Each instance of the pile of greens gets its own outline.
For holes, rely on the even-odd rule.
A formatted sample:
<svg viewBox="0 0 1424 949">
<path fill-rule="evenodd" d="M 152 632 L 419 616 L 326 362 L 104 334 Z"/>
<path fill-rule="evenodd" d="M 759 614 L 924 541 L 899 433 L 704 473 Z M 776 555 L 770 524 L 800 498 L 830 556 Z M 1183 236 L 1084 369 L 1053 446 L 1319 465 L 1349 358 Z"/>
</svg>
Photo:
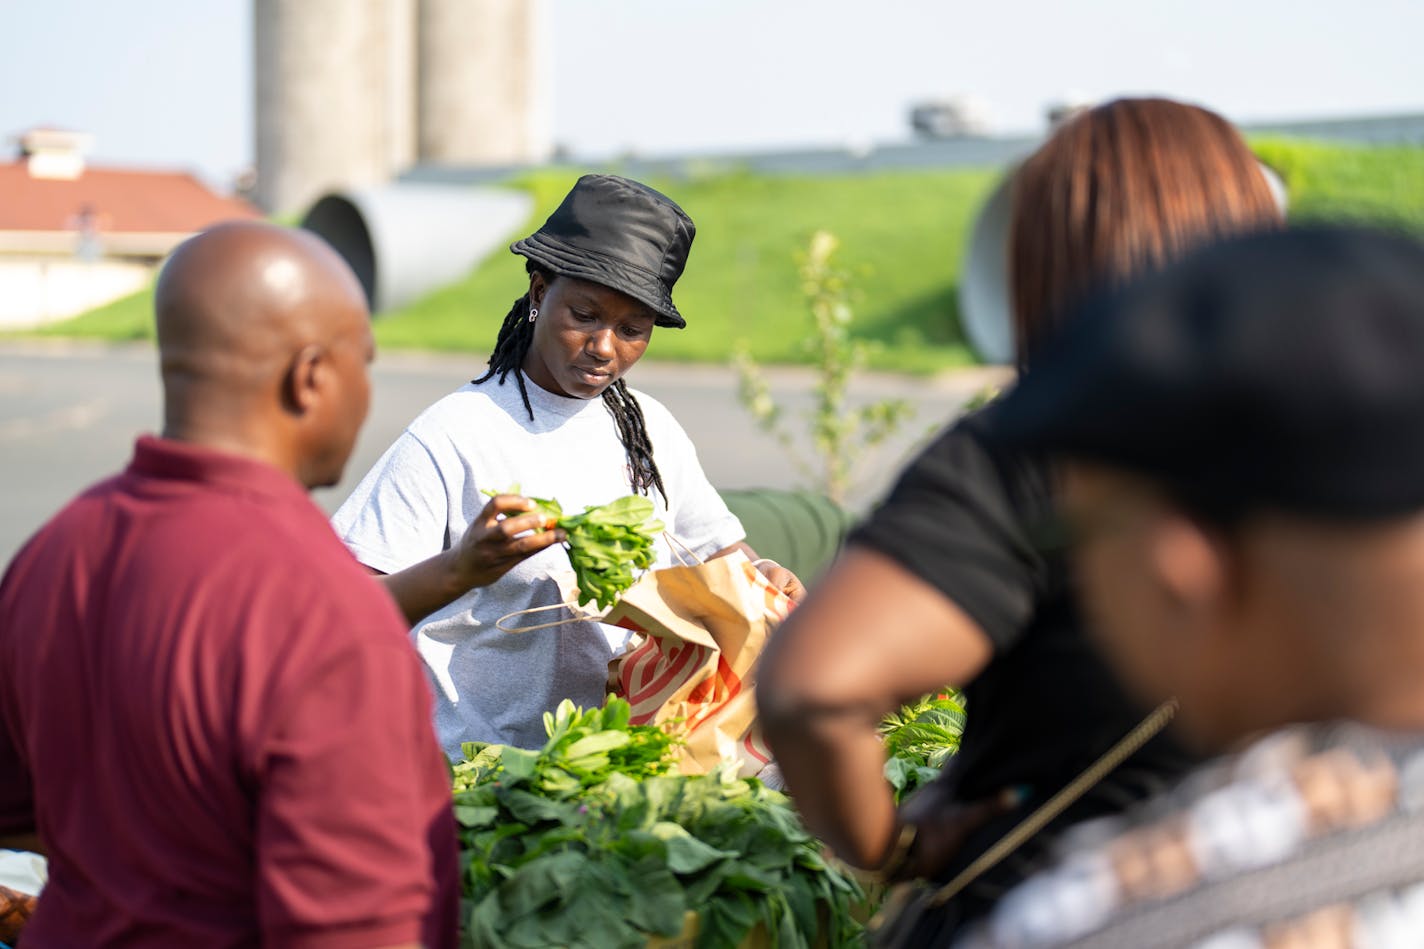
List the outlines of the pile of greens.
<svg viewBox="0 0 1424 949">
<path fill-rule="evenodd" d="M 897 803 L 913 791 L 935 779 L 947 761 L 958 749 L 966 718 L 963 696 L 950 688 L 944 692 L 926 696 L 890 715 L 883 721 L 880 730 L 887 756 L 884 773 L 894 789 Z"/>
<path fill-rule="evenodd" d="M 576 576 L 580 605 L 596 602 L 600 609 L 608 609 L 635 580 L 634 570 L 647 569 L 654 561 L 653 543 L 664 528 L 664 523 L 652 518 L 654 507 L 650 498 L 639 495 L 630 495 L 602 505 L 588 506 L 582 514 L 566 515 L 557 500 L 533 498 L 537 511 L 547 518 L 545 529 L 562 529 L 567 535 L 566 547 Z M 519 493 L 517 486 L 504 493 Z"/>
<path fill-rule="evenodd" d="M 668 774 L 672 739 L 655 726 L 629 726 L 627 703 L 612 698 L 603 710 L 579 711 L 566 702 L 546 722 L 550 741 L 538 752 L 493 745 L 466 745 L 467 760 L 455 768 L 455 814 L 460 827 L 468 944 L 479 947 L 644 947 L 652 936 L 679 936 L 691 912 L 700 915 L 696 945 L 702 949 L 733 949 L 760 923 L 777 947 L 807 947 L 820 935 L 831 945 L 850 944 L 860 930 L 850 910 L 864 898 L 856 882 L 822 857 L 820 845 L 805 832 L 786 798 L 755 781 L 723 772 L 697 776 Z"/>
</svg>

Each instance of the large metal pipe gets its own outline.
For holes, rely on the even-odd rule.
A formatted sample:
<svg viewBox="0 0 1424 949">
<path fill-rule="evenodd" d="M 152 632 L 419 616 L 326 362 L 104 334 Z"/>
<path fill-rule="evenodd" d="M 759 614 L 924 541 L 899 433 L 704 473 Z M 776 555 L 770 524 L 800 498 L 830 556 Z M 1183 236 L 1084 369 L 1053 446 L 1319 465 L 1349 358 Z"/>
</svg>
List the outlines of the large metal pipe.
<svg viewBox="0 0 1424 949">
<path fill-rule="evenodd" d="M 981 208 L 975 219 L 961 267 L 958 297 L 961 323 L 972 347 L 985 363 L 1006 364 L 1016 361 L 1009 276 L 1009 243 L 1012 214 L 1011 182 L 1014 172 L 1012 168 L 1002 179 Z M 1261 164 L 1261 169 L 1283 214 L 1288 208 L 1288 195 L 1283 180 L 1268 166 Z"/>
<path fill-rule="evenodd" d="M 464 277 L 486 255 L 506 245 L 527 224 L 533 205 L 531 197 L 521 192 L 500 189 L 399 183 L 386 186 L 335 192 L 320 198 L 305 215 L 301 225 L 324 238 L 343 256 L 361 281 L 374 314 L 394 309 Z"/>
<path fill-rule="evenodd" d="M 960 321 L 971 346 L 984 362 L 997 364 L 1014 362 L 1014 344 L 1008 270 L 1008 247 L 1012 205 L 1010 184 L 1012 177 L 1011 172 L 1001 180 L 976 216 L 961 267 L 959 290 Z"/>
</svg>

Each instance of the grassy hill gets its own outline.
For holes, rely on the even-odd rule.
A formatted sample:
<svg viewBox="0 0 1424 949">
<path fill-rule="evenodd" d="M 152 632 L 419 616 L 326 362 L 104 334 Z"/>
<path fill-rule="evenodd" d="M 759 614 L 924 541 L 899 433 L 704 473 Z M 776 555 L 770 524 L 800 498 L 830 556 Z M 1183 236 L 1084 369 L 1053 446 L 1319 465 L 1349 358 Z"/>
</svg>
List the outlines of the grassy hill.
<svg viewBox="0 0 1424 949">
<path fill-rule="evenodd" d="M 972 218 L 1001 172 L 958 169 L 840 176 L 772 176 L 732 173 L 649 182 L 674 197 L 698 223 L 698 234 L 689 267 L 675 294 L 689 325 L 686 330 L 658 330 L 648 354 L 651 359 L 724 362 L 740 340 L 763 362 L 801 363 L 807 318 L 797 284 L 795 256 L 815 229 L 828 228 L 842 240 L 841 263 L 856 275 L 856 334 L 872 344 L 872 366 L 925 373 L 974 362 L 958 324 L 957 275 Z M 1375 148 L 1268 139 L 1253 143 L 1262 159 L 1279 172 L 1290 190 L 1292 218 L 1368 220 L 1403 226 L 1424 234 L 1424 147 Z M 461 281 L 378 319 L 375 334 L 382 347 L 487 352 L 511 303 L 527 286 L 520 259 L 497 252 Z M 42 334 L 131 339 L 151 336 L 151 293 L 144 292 L 43 330 Z M 512 183 L 534 195 L 536 209 L 520 237 L 544 219 L 578 176 L 576 170 L 549 170 L 525 175 Z"/>
</svg>

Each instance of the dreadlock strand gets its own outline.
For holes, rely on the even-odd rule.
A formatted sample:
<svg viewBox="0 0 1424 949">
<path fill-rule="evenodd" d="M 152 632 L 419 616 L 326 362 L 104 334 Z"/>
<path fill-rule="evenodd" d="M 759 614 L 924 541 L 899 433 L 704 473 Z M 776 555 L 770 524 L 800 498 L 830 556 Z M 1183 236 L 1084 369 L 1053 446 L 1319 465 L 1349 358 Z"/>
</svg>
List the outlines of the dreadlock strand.
<svg viewBox="0 0 1424 949">
<path fill-rule="evenodd" d="M 628 390 L 624 381 L 620 379 L 603 391 L 603 400 L 618 429 L 620 438 L 624 445 L 632 477 L 632 487 L 636 493 L 650 494 L 653 487 L 666 499 L 667 495 L 660 473 L 653 456 L 653 447 L 646 430 L 645 418 L 635 397 Z"/>
<path fill-rule="evenodd" d="M 524 405 L 531 421 L 535 418 L 521 370 L 531 343 L 534 327 L 528 316 L 530 309 L 530 297 L 528 292 L 516 300 L 502 323 L 493 352 L 488 361 L 488 372 L 472 381 L 476 384 L 482 383 L 497 375 L 501 385 L 511 371 L 515 372 L 517 385 Z"/>
</svg>

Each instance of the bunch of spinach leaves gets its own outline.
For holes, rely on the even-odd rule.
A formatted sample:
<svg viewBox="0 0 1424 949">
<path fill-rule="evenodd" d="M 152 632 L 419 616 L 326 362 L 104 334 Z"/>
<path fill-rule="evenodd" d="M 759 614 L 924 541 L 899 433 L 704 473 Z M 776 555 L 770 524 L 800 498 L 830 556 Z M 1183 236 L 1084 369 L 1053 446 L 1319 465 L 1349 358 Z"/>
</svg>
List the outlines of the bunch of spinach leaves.
<svg viewBox="0 0 1424 949">
<path fill-rule="evenodd" d="M 554 800 L 577 795 L 583 787 L 599 783 L 615 773 L 637 778 L 664 774 L 672 768 L 677 740 L 658 725 L 630 725 L 631 707 L 625 700 L 610 695 L 604 707 L 580 710 L 569 700 L 562 701 L 553 714 L 546 712 L 543 718 L 547 739 L 543 749 L 536 751 L 485 743 L 464 743 L 461 748 L 466 759 L 453 767 L 453 789 L 457 794 L 493 782 L 521 781 L 538 773 L 538 785 L 531 790 Z"/>
<path fill-rule="evenodd" d="M 897 803 L 910 793 L 938 777 L 945 763 L 958 749 L 966 718 L 966 710 L 962 694 L 951 688 L 944 692 L 925 696 L 886 717 L 879 728 L 887 755 L 884 774 L 894 789 Z"/>
<path fill-rule="evenodd" d="M 567 515 L 556 499 L 531 498 L 538 512 L 546 516 L 546 529 L 560 528 L 567 534 L 566 547 L 576 577 L 580 606 L 595 601 L 600 609 L 608 609 L 636 579 L 634 571 L 649 568 L 654 561 L 653 543 L 665 527 L 661 521 L 651 518 L 655 507 L 649 498 L 641 495 L 629 495 L 602 505 L 589 505 L 581 514 Z M 520 493 L 517 486 L 504 493 Z"/>
<path fill-rule="evenodd" d="M 672 741 L 655 726 L 627 726 L 627 704 L 612 698 L 605 709 L 581 713 L 566 704 L 545 720 L 551 740 L 538 752 L 491 745 L 466 746 L 468 761 L 456 766 L 455 809 L 463 849 L 467 944 L 477 947 L 644 947 L 652 936 L 676 937 L 692 913 L 698 916 L 698 948 L 733 949 L 760 923 L 775 947 L 809 947 L 821 936 L 830 945 L 850 944 L 860 929 L 850 912 L 864 897 L 854 880 L 823 858 L 820 845 L 805 831 L 787 799 L 757 782 L 727 773 L 684 775 L 666 773 Z"/>
</svg>

